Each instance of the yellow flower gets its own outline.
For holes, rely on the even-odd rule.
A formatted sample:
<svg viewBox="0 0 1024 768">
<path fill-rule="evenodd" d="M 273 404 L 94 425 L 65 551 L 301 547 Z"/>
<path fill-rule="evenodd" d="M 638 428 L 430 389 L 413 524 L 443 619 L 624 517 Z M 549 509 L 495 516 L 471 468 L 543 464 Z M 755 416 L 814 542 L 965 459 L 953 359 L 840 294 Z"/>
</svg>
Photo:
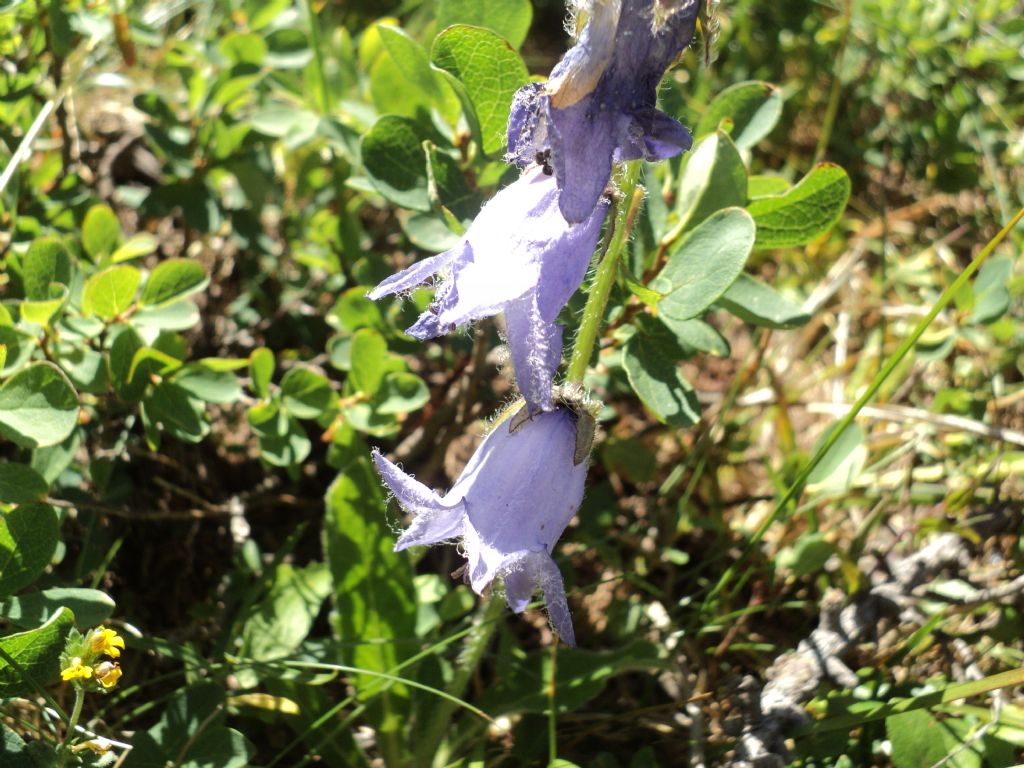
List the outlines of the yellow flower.
<svg viewBox="0 0 1024 768">
<path fill-rule="evenodd" d="M 89 646 L 91 651 L 96 654 L 104 653 L 113 658 L 118 658 L 121 650 L 125 648 L 124 640 L 113 630 L 100 626 L 91 632 L 89 638 Z"/>
<path fill-rule="evenodd" d="M 61 676 L 64 681 L 69 681 L 75 679 L 88 679 L 92 677 L 93 673 L 92 667 L 84 665 L 80 657 L 74 657 L 70 665 L 61 672 Z"/>
<path fill-rule="evenodd" d="M 122 670 L 117 663 L 109 662 L 103 662 L 96 667 L 95 672 L 96 680 L 106 689 L 111 689 L 117 684 L 122 674 Z"/>
</svg>

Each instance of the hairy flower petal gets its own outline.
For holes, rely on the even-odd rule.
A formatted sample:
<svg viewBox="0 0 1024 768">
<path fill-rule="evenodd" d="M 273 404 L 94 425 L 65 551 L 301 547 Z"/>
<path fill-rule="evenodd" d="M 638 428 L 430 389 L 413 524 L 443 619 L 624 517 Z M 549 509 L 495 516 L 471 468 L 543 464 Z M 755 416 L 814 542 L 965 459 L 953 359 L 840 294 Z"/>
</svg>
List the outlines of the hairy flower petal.
<svg viewBox="0 0 1024 768">
<path fill-rule="evenodd" d="M 415 515 L 412 526 L 402 535 L 396 548 L 441 541 L 461 534 L 470 583 L 475 591 L 481 594 L 497 576 L 505 578 L 509 604 L 516 612 L 523 610 L 537 587 L 543 591 L 554 627 L 567 642 L 574 642 L 568 607 L 560 574 L 549 554 L 582 501 L 587 462 L 575 463 L 576 417 L 571 410 L 560 408 L 537 415 L 515 426 L 512 419 L 505 419 L 487 436 L 449 492 L 443 498 L 402 472 L 378 453 L 373 456 L 379 472 L 403 508 Z"/>
<path fill-rule="evenodd" d="M 672 7 L 655 9 L 656 0 L 621 0 L 621 12 L 613 14 L 611 4 L 595 2 L 592 16 L 579 41 L 556 66 L 547 85 L 530 84 L 520 89 L 513 99 L 508 128 L 508 159 L 525 167 L 543 158 L 553 166 L 561 194 L 560 208 L 568 222 L 583 222 L 598 202 L 609 179 L 613 162 L 644 158 L 650 160 L 665 159 L 688 149 L 693 141 L 688 131 L 672 118 L 655 110 L 658 85 L 668 66 L 692 40 L 699 7 L 699 0 L 681 0 Z M 613 19 L 615 28 L 610 56 L 607 52 Z"/>
<path fill-rule="evenodd" d="M 377 469 L 385 483 L 395 496 L 402 508 L 414 516 L 412 523 L 399 539 L 395 547 L 396 552 L 414 545 L 430 545 L 460 536 L 465 512 L 464 506 L 458 498 L 443 499 L 436 493 L 401 470 L 379 452 L 374 450 L 372 457 Z"/>
<path fill-rule="evenodd" d="M 381 283 L 367 295 L 372 299 L 405 292 L 437 275 L 440 279 L 432 304 L 406 332 L 418 339 L 429 339 L 449 332 L 456 327 L 502 312 L 513 313 L 509 322 L 514 368 L 532 411 L 551 409 L 550 386 L 561 357 L 561 329 L 553 324 L 558 313 L 582 281 L 596 245 L 608 203 L 604 202 L 592 207 L 591 216 L 575 226 L 567 223 L 560 210 L 557 182 L 538 168 L 525 173 L 519 180 L 499 192 L 482 210 L 457 247 L 414 265 Z"/>
</svg>

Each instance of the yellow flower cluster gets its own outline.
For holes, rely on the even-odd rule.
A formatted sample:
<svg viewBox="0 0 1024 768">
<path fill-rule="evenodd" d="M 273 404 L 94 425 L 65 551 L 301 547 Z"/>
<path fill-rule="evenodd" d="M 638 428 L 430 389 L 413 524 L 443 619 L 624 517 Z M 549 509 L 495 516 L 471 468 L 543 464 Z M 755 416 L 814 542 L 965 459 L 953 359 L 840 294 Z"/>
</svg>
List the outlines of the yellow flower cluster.
<svg viewBox="0 0 1024 768">
<path fill-rule="evenodd" d="M 125 647 L 124 639 L 114 630 L 99 626 L 83 637 L 75 631 L 69 639 L 64 658 L 70 660 L 61 671 L 61 676 L 64 681 L 82 681 L 95 680 L 104 690 L 109 690 L 116 686 L 123 672 L 118 663 L 110 661 L 97 662 L 104 655 L 114 659 L 118 658 Z"/>
</svg>

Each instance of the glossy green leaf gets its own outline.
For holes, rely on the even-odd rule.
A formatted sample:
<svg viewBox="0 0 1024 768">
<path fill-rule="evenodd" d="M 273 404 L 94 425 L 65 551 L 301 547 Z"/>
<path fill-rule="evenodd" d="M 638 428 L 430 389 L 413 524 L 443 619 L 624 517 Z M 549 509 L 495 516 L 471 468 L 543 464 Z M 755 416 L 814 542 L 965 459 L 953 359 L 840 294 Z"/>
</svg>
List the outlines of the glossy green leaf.
<svg viewBox="0 0 1024 768">
<path fill-rule="evenodd" d="M 265 398 L 269 395 L 271 381 L 275 370 L 276 364 L 273 352 L 265 348 L 260 348 L 253 351 L 250 356 L 249 365 L 250 376 L 253 390 L 258 397 Z"/>
<path fill-rule="evenodd" d="M 806 323 L 811 317 L 801 307 L 772 288 L 745 274 L 741 274 L 718 300 L 719 305 L 752 325 L 777 329 L 788 329 L 798 327 Z"/>
<path fill-rule="evenodd" d="M 727 340 L 716 328 L 698 319 L 679 320 L 662 314 L 658 320 L 669 329 L 684 352 L 690 354 L 702 352 L 724 358 L 730 355 L 730 346 Z"/>
<path fill-rule="evenodd" d="M 849 490 L 866 463 L 868 456 L 866 437 L 862 429 L 857 424 L 850 424 L 807 478 L 808 490 L 820 492 L 839 492 Z M 817 442 L 811 454 L 816 454 L 838 425 L 832 425 Z"/>
<path fill-rule="evenodd" d="M 723 120 L 731 121 L 731 138 L 739 149 L 749 149 L 771 132 L 781 116 L 783 101 L 781 89 L 767 82 L 747 81 L 730 86 L 717 95 L 702 116 L 695 135 L 702 136 L 718 129 Z"/>
<path fill-rule="evenodd" d="M 783 194 L 789 190 L 792 186 L 787 179 L 780 176 L 766 175 L 753 175 L 748 177 L 748 195 L 750 199 L 755 199 L 760 197 L 773 196 Z"/>
<path fill-rule="evenodd" d="M 60 657 L 66 637 L 74 623 L 74 616 L 65 607 L 55 614 L 41 627 L 0 638 L 0 647 L 18 666 L 13 665 L 4 658 L 0 658 L 0 698 L 36 695 L 37 686 L 48 686 L 58 681 L 60 676 Z"/>
<path fill-rule="evenodd" d="M 0 326 L 0 343 L 6 348 L 6 355 L 1 370 L 3 376 L 9 375 L 28 363 L 33 353 L 38 347 L 36 336 L 21 329 L 10 326 Z"/>
<path fill-rule="evenodd" d="M 49 487 L 48 483 L 34 470 L 28 465 L 10 462 L 0 463 L 0 502 L 19 504 L 43 499 L 47 494 Z"/>
<path fill-rule="evenodd" d="M 755 241 L 755 225 L 750 215 L 741 208 L 728 208 L 714 213 L 685 235 L 670 251 L 666 265 L 650 286 L 664 296 L 658 304 L 659 312 L 676 319 L 683 320 L 698 316 L 723 294 L 742 271 Z"/>
<path fill-rule="evenodd" d="M 310 419 L 319 417 L 335 403 L 336 395 L 329 380 L 309 368 L 293 367 L 286 372 L 281 381 L 281 394 L 284 407 L 292 415 L 299 418 Z"/>
<path fill-rule="evenodd" d="M 33 503 L 20 505 L 6 512 L 0 510 L 0 596 L 6 596 L 31 584 L 48 565 L 58 541 L 59 530 L 55 508 L 45 504 Z"/>
<path fill-rule="evenodd" d="M 480 211 L 482 196 L 473 190 L 468 183 L 465 174 L 454 158 L 438 149 L 432 142 L 425 142 L 424 147 L 427 162 L 428 180 L 428 195 L 433 206 L 442 210 L 442 221 L 447 217 L 454 218 L 454 222 L 448 221 L 448 227 L 460 236 L 465 230 L 462 222 L 470 220 Z"/>
<path fill-rule="evenodd" d="M 993 322 L 1003 316 L 1010 307 L 1011 298 L 1008 286 L 1012 275 L 1014 260 L 1008 256 L 998 256 L 990 259 L 982 266 L 973 285 L 974 299 L 973 309 L 969 317 L 970 322 L 983 324 Z"/>
<path fill-rule="evenodd" d="M 438 0 L 437 11 L 437 28 L 443 30 L 456 24 L 487 28 L 506 40 L 517 49 L 523 44 L 532 20 L 532 6 L 529 0 Z"/>
<path fill-rule="evenodd" d="M 370 92 L 378 111 L 382 113 L 412 117 L 429 115 L 431 109 L 441 98 L 440 88 L 423 47 L 404 31 L 397 27 L 381 24 L 374 27 L 380 38 L 381 50 L 370 70 Z"/>
<path fill-rule="evenodd" d="M 630 384 L 645 406 L 663 423 L 682 427 L 691 426 L 700 420 L 700 407 L 696 393 L 682 374 L 678 365 L 685 357 L 685 352 L 679 346 L 673 334 L 663 325 L 651 319 L 646 322 L 640 322 L 638 332 L 629 339 L 623 351 L 623 362 Z"/>
<path fill-rule="evenodd" d="M 314 563 L 303 568 L 297 568 L 289 564 L 280 564 L 274 572 L 272 585 L 267 595 L 255 605 L 241 627 L 241 655 L 258 660 L 269 660 L 283 657 L 295 652 L 306 638 L 320 610 L 321 604 L 332 593 L 330 570 L 322 563 Z"/>
<path fill-rule="evenodd" d="M 33 241 L 23 259 L 23 277 L 26 299 L 34 301 L 47 301 L 52 298 L 51 284 L 55 283 L 65 286 L 70 286 L 73 278 L 73 264 L 70 256 L 61 242 L 55 238 L 41 238 Z"/>
<path fill-rule="evenodd" d="M 115 607 L 114 601 L 105 593 L 99 590 L 84 588 L 52 588 L 32 592 L 0 601 L 0 614 L 13 625 L 22 628 L 33 628 L 41 625 L 65 608 L 73 612 L 76 623 L 82 627 L 90 627 L 100 625 L 112 615 Z"/>
<path fill-rule="evenodd" d="M 190 394 L 207 403 L 225 404 L 237 402 L 242 394 L 242 388 L 236 376 L 232 372 L 211 370 L 199 364 L 188 364 L 174 373 L 173 382 Z"/>
<path fill-rule="evenodd" d="M 179 440 L 189 443 L 198 443 L 209 433 L 210 427 L 204 416 L 205 410 L 203 403 L 184 388 L 174 383 L 164 381 L 157 385 L 149 396 L 145 398 L 142 404 L 142 414 L 147 428 L 165 433 Z"/>
<path fill-rule="evenodd" d="M 461 102 L 475 138 L 487 155 L 493 156 L 501 154 L 505 146 L 509 107 L 516 90 L 528 82 L 529 74 L 521 58 L 509 44 L 497 34 L 479 27 L 459 25 L 445 29 L 435 40 L 431 54 L 433 64 L 450 76 L 450 82 Z M 474 7 L 480 8 L 487 4 L 486 0 L 471 0 Z M 530 7 L 528 0 L 522 0 L 526 8 Z"/>
<path fill-rule="evenodd" d="M 392 115 L 386 115 L 378 120 L 362 140 L 361 151 L 363 162 L 374 188 L 392 203 L 402 207 L 425 212 L 431 209 L 428 191 L 426 161 L 422 146 L 423 137 L 417 125 L 408 118 Z"/>
<path fill-rule="evenodd" d="M 152 376 L 163 376 L 180 368 L 182 364 L 180 360 L 160 350 L 150 347 L 144 347 L 136 351 L 132 359 L 126 379 L 133 384 L 140 382 L 144 384 Z"/>
<path fill-rule="evenodd" d="M 757 225 L 757 246 L 763 248 L 779 248 L 805 245 L 829 231 L 839 219 L 845 209 L 851 190 L 850 179 L 843 169 L 834 164 L 824 163 L 817 166 L 797 184 L 781 195 L 758 198 L 750 202 L 747 209 L 754 218 Z"/>
<path fill-rule="evenodd" d="M 114 264 L 137 259 L 155 252 L 159 246 L 157 240 L 151 235 L 147 233 L 142 233 L 134 235 L 116 249 L 111 256 L 111 260 Z"/>
<path fill-rule="evenodd" d="M 387 343 L 378 332 L 370 328 L 362 328 L 352 336 L 350 381 L 357 391 L 369 396 L 374 395 L 380 386 L 387 369 L 386 363 L 388 354 Z"/>
<path fill-rule="evenodd" d="M 115 251 L 121 238 L 121 227 L 116 215 L 110 207 L 104 204 L 98 204 L 89 209 L 83 221 L 82 228 L 82 245 L 85 251 L 95 262 L 103 257 L 112 255 Z"/>
<path fill-rule="evenodd" d="M 22 321 L 42 326 L 48 326 L 52 324 L 55 318 L 66 303 L 69 294 L 68 287 L 53 282 L 49 288 L 50 298 L 43 300 L 26 300 L 21 303 L 20 310 Z"/>
<path fill-rule="evenodd" d="M 141 279 L 141 273 L 136 268 L 126 265 L 112 267 L 92 275 L 85 283 L 82 301 L 82 311 L 87 315 L 94 314 L 107 321 L 111 321 L 130 307 L 134 301 Z"/>
<path fill-rule="evenodd" d="M 387 373 L 384 377 L 382 383 L 374 399 L 374 405 L 377 413 L 386 415 L 408 413 L 423 407 L 430 400 L 430 392 L 424 380 L 413 373 L 397 371 Z"/>
<path fill-rule="evenodd" d="M 62 442 L 74 429 L 78 419 L 79 405 L 76 392 L 63 372 L 50 362 L 40 362 L 21 369 L 0 386 L 0 435 L 23 447 L 33 448 Z"/>
<path fill-rule="evenodd" d="M 180 300 L 205 288 L 209 279 L 204 269 L 198 262 L 182 258 L 164 260 L 154 269 L 147 279 L 140 298 L 140 304 L 151 307 L 157 307 Z"/>
<path fill-rule="evenodd" d="M 300 464 L 308 457 L 312 447 L 310 440 L 298 419 L 284 412 L 275 401 L 252 407 L 248 413 L 248 420 L 259 441 L 261 459 L 274 466 L 288 467 Z"/>
<path fill-rule="evenodd" d="M 717 131 L 700 140 L 689 155 L 681 173 L 678 195 L 678 209 L 679 222 L 676 226 L 677 230 L 693 227 L 716 211 L 733 206 L 743 206 L 747 204 L 747 174 L 742 158 L 732 140 L 723 131 Z"/>
</svg>

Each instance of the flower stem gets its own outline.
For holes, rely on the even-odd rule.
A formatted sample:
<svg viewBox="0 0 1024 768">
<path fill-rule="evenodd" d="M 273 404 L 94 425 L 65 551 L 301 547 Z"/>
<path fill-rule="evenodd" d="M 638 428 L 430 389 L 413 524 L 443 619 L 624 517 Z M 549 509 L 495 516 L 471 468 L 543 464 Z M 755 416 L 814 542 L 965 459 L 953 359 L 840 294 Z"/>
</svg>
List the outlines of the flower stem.
<svg viewBox="0 0 1024 768">
<path fill-rule="evenodd" d="M 504 601 L 493 593 L 484 599 L 475 614 L 473 631 L 467 636 L 458 660 L 452 681 L 447 687 L 447 692 L 457 700 L 462 696 L 481 660 L 497 627 L 504 608 Z M 459 705 L 454 701 L 443 699 L 436 704 L 431 718 L 422 737 L 418 740 L 417 755 L 417 765 L 428 768 L 433 762 L 439 747 L 451 722 L 451 717 Z"/>
<path fill-rule="evenodd" d="M 637 213 L 644 196 L 644 189 L 638 186 L 640 171 L 640 161 L 632 161 L 625 164 L 620 189 L 619 201 L 615 204 L 611 223 L 606 233 L 604 254 L 592 283 L 580 326 L 574 343 L 567 375 L 568 383 L 579 384 L 583 381 L 594 347 L 598 340 L 607 304 L 617 271 L 620 256 L 626 245 Z"/>
<path fill-rule="evenodd" d="M 65 765 L 69 753 L 68 747 L 75 734 L 82 710 L 85 696 L 83 688 L 75 686 L 75 699 L 70 717 L 69 718 L 64 738 L 59 749 L 59 755 L 57 766 L 61 766 Z"/>
</svg>

